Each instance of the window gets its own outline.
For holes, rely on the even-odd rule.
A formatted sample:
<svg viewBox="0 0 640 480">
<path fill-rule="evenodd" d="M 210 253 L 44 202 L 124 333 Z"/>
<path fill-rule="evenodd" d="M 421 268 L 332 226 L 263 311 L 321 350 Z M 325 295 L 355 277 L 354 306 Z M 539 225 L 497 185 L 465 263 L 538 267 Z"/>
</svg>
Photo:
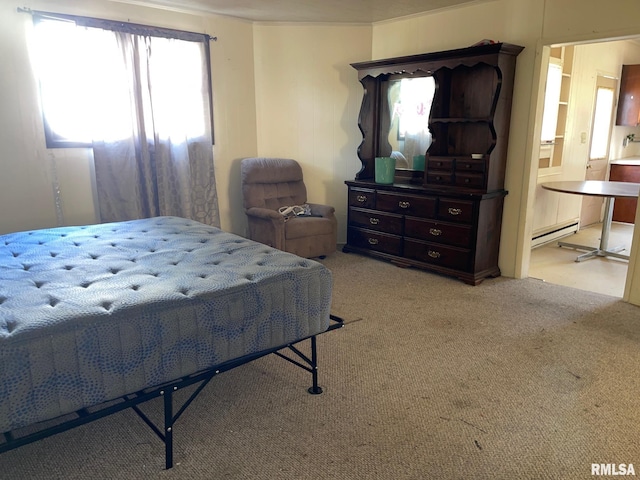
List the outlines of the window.
<svg viewBox="0 0 640 480">
<path fill-rule="evenodd" d="M 34 63 L 40 86 L 41 102 L 47 147 L 90 147 L 93 140 L 112 142 L 130 135 L 135 126 L 135 116 L 131 111 L 132 90 L 135 86 L 132 70 L 141 69 L 148 71 L 148 78 L 153 79 L 153 123 L 156 131 L 168 137 L 174 132 L 195 137 L 203 134 L 205 127 L 203 123 L 203 109 L 202 74 L 208 75 L 208 37 L 202 35 L 77 17 L 52 18 L 34 14 Z M 126 61 L 119 35 L 137 35 L 134 44 L 140 51 L 139 57 L 145 59 L 132 66 Z M 202 48 L 204 42 L 206 55 L 203 59 Z M 195 36 L 200 40 L 179 38 Z M 143 104 L 138 107 L 145 110 L 149 105 Z"/>
<path fill-rule="evenodd" d="M 590 157 L 591 160 L 598 159 L 606 159 L 608 156 L 610 141 L 610 133 L 612 129 L 616 82 L 615 79 L 599 75 L 597 78 L 595 103 L 592 126 Z"/>
</svg>

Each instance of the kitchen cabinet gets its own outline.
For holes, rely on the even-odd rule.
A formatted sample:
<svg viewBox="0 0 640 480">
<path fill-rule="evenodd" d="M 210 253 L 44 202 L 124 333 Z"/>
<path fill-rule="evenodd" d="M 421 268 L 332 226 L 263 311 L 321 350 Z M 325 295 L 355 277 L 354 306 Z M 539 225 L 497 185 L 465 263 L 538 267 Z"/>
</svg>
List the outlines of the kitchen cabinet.
<svg viewBox="0 0 640 480">
<path fill-rule="evenodd" d="M 637 127 L 640 123 L 640 64 L 635 65 L 623 65 L 620 83 L 620 89 L 616 119 L 616 125 L 625 126 L 630 126 Z"/>
<path fill-rule="evenodd" d="M 640 183 L 640 158 L 632 158 L 611 161 L 609 180 L 614 181 Z M 637 204 L 637 199 L 625 198 L 617 198 L 614 203 L 613 221 L 628 223 L 634 223 Z"/>
</svg>

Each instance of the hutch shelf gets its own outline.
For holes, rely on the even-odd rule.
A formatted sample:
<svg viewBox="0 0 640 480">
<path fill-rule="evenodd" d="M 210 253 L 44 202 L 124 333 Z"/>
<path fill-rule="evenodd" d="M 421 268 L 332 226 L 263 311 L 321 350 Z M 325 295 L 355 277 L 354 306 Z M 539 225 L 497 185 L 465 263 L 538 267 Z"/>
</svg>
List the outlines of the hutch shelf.
<svg viewBox="0 0 640 480">
<path fill-rule="evenodd" d="M 355 252 L 390 261 L 400 266 L 413 266 L 456 277 L 474 286 L 486 278 L 499 276 L 498 258 L 504 196 L 504 181 L 512 95 L 516 58 L 524 47 L 502 43 L 497 43 L 446 51 L 351 64 L 357 71 L 365 92 L 358 121 L 364 138 L 357 151 L 363 166 L 354 180 L 345 182 L 348 188 L 348 233 L 344 252 Z M 434 82 L 428 118 L 428 145 L 425 150 L 411 152 L 425 155 L 425 170 L 397 169 L 393 184 L 375 183 L 375 157 L 395 155 L 409 140 L 410 134 L 399 130 L 397 118 L 400 102 L 392 94 L 395 81 L 431 77 Z M 403 98 L 403 108 L 415 107 Z"/>
</svg>

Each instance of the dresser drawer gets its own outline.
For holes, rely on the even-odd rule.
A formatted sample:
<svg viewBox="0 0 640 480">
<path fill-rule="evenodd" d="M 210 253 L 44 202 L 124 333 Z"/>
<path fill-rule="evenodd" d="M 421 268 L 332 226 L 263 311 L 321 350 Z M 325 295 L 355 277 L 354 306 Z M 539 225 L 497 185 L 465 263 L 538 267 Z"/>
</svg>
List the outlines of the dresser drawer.
<svg viewBox="0 0 640 480">
<path fill-rule="evenodd" d="M 441 266 L 457 270 L 468 270 L 470 257 L 470 250 L 466 249 L 425 242 L 413 239 L 405 238 L 404 243 L 404 257 L 427 263 Z"/>
<path fill-rule="evenodd" d="M 398 235 L 402 235 L 403 225 L 403 217 L 400 215 L 388 213 L 383 213 L 378 211 L 355 208 L 350 208 L 349 215 L 349 221 L 351 225 Z"/>
<path fill-rule="evenodd" d="M 379 191 L 378 190 L 376 200 L 376 209 L 387 212 L 429 218 L 435 218 L 436 210 L 436 197 L 421 196 L 413 195 L 404 195 Z"/>
<path fill-rule="evenodd" d="M 454 157 L 429 157 L 426 167 L 427 167 L 427 171 L 437 170 L 438 171 L 452 171 L 454 167 Z"/>
<path fill-rule="evenodd" d="M 438 213 L 438 218 L 444 220 L 462 223 L 471 223 L 473 218 L 474 202 L 470 201 L 441 198 L 439 202 Z"/>
<path fill-rule="evenodd" d="M 437 185 L 452 185 L 454 177 L 452 173 L 445 171 L 429 171 L 426 176 L 428 184 Z"/>
<path fill-rule="evenodd" d="M 376 199 L 376 195 L 375 190 L 371 189 L 365 189 L 355 188 L 351 187 L 353 188 L 349 188 L 349 197 L 348 201 L 350 206 L 365 208 L 369 208 L 371 209 L 375 208 Z"/>
<path fill-rule="evenodd" d="M 468 172 L 457 172 L 455 178 L 455 184 L 460 187 L 483 188 L 484 186 L 484 176 L 482 173 Z"/>
<path fill-rule="evenodd" d="M 402 249 L 402 237 L 399 236 L 386 234 L 369 230 L 349 226 L 348 231 L 348 243 L 354 247 L 373 250 L 393 255 L 400 256 Z"/>
<path fill-rule="evenodd" d="M 471 226 L 459 225 L 410 217 L 405 218 L 405 236 L 410 237 L 427 240 L 427 241 L 463 247 L 471 247 Z"/>
<path fill-rule="evenodd" d="M 486 163 L 485 160 L 466 159 L 458 158 L 456 162 L 455 168 L 456 172 L 461 172 L 465 171 L 474 172 L 484 172 Z"/>
</svg>

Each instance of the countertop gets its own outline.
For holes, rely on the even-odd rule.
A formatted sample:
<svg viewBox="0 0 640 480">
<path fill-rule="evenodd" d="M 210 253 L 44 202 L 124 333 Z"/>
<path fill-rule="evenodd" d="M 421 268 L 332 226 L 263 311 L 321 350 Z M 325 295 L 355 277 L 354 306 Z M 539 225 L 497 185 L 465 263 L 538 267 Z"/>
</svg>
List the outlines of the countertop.
<svg viewBox="0 0 640 480">
<path fill-rule="evenodd" d="M 612 165 L 623 165 L 636 166 L 640 166 L 640 157 L 636 156 L 635 157 L 621 158 L 622 159 L 611 160 L 610 163 Z"/>
</svg>

